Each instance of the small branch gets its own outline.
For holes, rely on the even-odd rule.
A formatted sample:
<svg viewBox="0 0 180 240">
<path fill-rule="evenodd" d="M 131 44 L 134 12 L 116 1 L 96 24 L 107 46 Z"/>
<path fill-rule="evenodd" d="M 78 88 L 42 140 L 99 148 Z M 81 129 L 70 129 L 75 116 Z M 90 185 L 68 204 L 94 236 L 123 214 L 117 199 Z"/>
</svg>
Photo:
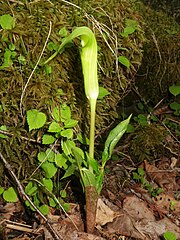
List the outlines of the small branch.
<svg viewBox="0 0 180 240">
<path fill-rule="evenodd" d="M 22 136 L 20 136 L 20 138 L 27 141 L 36 143 L 41 144 L 41 141 L 37 140 Z M 15 135 L 12 133 L 6 132 L 8 131 L 0 130 L 0 133 L 6 135 L 6 136 L 10 136 L 11 137 Z"/>
<path fill-rule="evenodd" d="M 9 173 L 15 181 L 17 185 L 17 189 L 20 196 L 24 196 L 22 197 L 27 200 L 32 206 L 40 216 L 45 222 L 47 226 L 47 228 L 51 234 L 53 238 L 53 239 L 58 240 L 63 240 L 63 238 L 59 236 L 53 228 L 48 221 L 48 220 L 39 210 L 34 204 L 26 193 L 25 193 L 23 188 L 20 182 L 13 171 L 11 166 L 6 160 L 3 156 L 1 152 L 0 153 L 0 157 L 2 160 L 6 169 L 7 169 Z"/>
</svg>

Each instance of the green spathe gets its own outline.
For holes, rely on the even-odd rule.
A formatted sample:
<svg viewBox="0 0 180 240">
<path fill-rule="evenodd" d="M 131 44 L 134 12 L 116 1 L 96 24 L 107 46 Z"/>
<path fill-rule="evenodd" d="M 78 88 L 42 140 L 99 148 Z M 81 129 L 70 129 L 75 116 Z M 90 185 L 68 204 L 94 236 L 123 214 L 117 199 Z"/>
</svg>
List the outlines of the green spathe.
<svg viewBox="0 0 180 240">
<path fill-rule="evenodd" d="M 74 38 L 79 37 L 81 38 L 81 44 L 82 46 L 80 54 L 81 56 L 81 60 L 84 78 L 84 80 L 85 92 L 88 99 L 97 99 L 99 92 L 98 80 L 97 75 L 97 44 L 96 39 L 92 31 L 87 27 L 82 26 L 84 27 L 79 27 L 77 28 L 67 37 L 65 39 L 59 47 L 58 50 L 43 64 L 46 64 L 54 58 L 58 53 L 62 53 L 63 50 L 65 46 L 66 45 L 74 39 Z"/>
<path fill-rule="evenodd" d="M 95 116 L 96 104 L 99 93 L 99 88 L 97 70 L 97 44 L 96 39 L 92 31 L 87 27 L 83 26 L 84 27 L 79 27 L 74 30 L 68 37 L 66 37 L 58 49 L 45 63 L 46 64 L 55 57 L 58 53 L 62 53 L 65 46 L 67 44 L 73 40 L 74 38 L 79 37 L 81 38 L 81 52 L 80 50 L 81 61 L 84 79 L 84 85 L 86 97 L 87 97 L 90 103 L 91 120 L 90 125 L 90 138 L 89 153 L 90 157 L 94 158 L 94 138 L 95 120 Z"/>
</svg>

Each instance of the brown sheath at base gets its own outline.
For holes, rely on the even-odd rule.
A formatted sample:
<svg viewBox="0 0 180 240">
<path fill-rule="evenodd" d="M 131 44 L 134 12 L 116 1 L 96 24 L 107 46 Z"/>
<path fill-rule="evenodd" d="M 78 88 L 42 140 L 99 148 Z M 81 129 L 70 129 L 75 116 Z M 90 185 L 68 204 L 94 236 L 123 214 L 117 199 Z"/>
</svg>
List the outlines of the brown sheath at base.
<svg viewBox="0 0 180 240">
<path fill-rule="evenodd" d="M 87 233 L 92 233 L 94 232 L 96 217 L 97 204 L 98 196 L 96 189 L 94 186 L 89 186 L 85 187 L 86 204 L 86 223 Z"/>
</svg>

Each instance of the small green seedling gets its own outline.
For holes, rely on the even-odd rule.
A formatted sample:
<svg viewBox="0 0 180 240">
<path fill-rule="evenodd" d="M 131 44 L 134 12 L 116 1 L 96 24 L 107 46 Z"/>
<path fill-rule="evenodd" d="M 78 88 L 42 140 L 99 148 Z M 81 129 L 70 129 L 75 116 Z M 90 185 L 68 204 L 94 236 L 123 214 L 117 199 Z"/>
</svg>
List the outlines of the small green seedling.
<svg viewBox="0 0 180 240">
<path fill-rule="evenodd" d="M 17 54 L 15 50 L 15 46 L 14 44 L 10 44 L 8 47 L 8 48 L 5 49 L 3 63 L 0 67 L 0 70 L 3 70 L 7 68 L 12 66 L 14 58 L 15 58 Z"/>
<path fill-rule="evenodd" d="M 138 26 L 138 22 L 136 20 L 126 19 L 125 22 L 125 26 L 124 30 L 120 35 L 123 37 L 127 37 L 132 34 L 137 30 L 142 31 Z"/>
<path fill-rule="evenodd" d="M 5 30 L 10 30 L 14 28 L 15 26 L 15 20 L 11 15 L 7 14 L 0 16 L 0 26 Z"/>
<path fill-rule="evenodd" d="M 169 87 L 169 89 L 170 93 L 174 95 L 175 97 L 180 94 L 180 86 L 176 85 L 173 85 Z"/>
<path fill-rule="evenodd" d="M 158 195 L 163 192 L 163 189 L 158 187 L 159 188 L 153 188 L 152 184 L 149 183 L 145 177 L 145 173 L 143 169 L 140 166 L 137 170 L 137 172 L 133 172 L 133 179 L 141 183 L 145 189 L 147 189 L 149 193 L 150 193 L 152 197 L 156 197 Z"/>
<path fill-rule="evenodd" d="M 33 110 L 28 110 L 27 113 L 27 120 L 29 128 L 29 132 L 30 131 L 34 129 L 38 129 L 42 127 L 43 127 L 46 122 L 47 118 L 45 114 L 35 109 L 31 109 Z"/>
<path fill-rule="evenodd" d="M 164 233 L 163 236 L 165 240 L 176 240 L 177 239 L 175 234 L 169 231 L 168 231 Z"/>
<path fill-rule="evenodd" d="M 1 127 L 0 125 L 0 130 L 5 131 L 7 131 L 7 126 L 3 125 Z M 0 138 L 7 139 L 9 137 L 4 134 L 0 133 Z"/>
<path fill-rule="evenodd" d="M 2 191 L 2 188 L 1 191 L 3 195 L 3 199 L 7 202 L 15 202 L 19 199 L 18 198 L 17 194 L 14 188 L 13 187 L 10 187 L 6 190 Z"/>
<path fill-rule="evenodd" d="M 119 56 L 118 59 L 119 62 L 123 65 L 129 69 L 131 64 L 127 57 L 123 56 Z"/>
</svg>

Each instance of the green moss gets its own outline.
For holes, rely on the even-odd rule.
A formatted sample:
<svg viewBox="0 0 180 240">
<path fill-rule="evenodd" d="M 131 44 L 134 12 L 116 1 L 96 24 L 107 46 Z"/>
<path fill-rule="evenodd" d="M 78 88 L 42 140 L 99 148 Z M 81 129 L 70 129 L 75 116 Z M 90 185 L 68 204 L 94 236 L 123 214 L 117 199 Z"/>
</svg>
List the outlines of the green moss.
<svg viewBox="0 0 180 240">
<path fill-rule="evenodd" d="M 159 10 L 158 11 L 151 7 L 151 4 L 143 5 L 142 2 L 134 0 L 135 5 L 137 12 L 138 10 L 145 22 L 146 43 L 144 45 L 144 53 L 141 66 L 138 72 L 136 84 L 140 93 L 145 100 L 155 105 L 163 98 L 168 96 L 168 87 L 174 84 L 178 84 L 180 72 L 179 54 L 180 50 L 179 41 L 180 28 L 179 24 L 175 20 L 175 18 L 171 17 L 167 14 L 167 11 Z M 153 6 L 158 8 L 157 3 L 159 4 L 159 1 L 152 1 L 154 2 Z"/>
<path fill-rule="evenodd" d="M 152 161 L 153 161 L 158 158 L 162 155 L 164 154 L 164 149 L 163 140 L 166 134 L 166 130 L 162 127 L 156 124 L 151 124 L 151 125 L 143 127 L 144 126 L 140 126 L 138 127 L 133 135 L 133 139 L 130 144 L 129 148 L 129 152 L 133 159 L 137 162 L 141 162 L 145 160 Z"/>
</svg>

